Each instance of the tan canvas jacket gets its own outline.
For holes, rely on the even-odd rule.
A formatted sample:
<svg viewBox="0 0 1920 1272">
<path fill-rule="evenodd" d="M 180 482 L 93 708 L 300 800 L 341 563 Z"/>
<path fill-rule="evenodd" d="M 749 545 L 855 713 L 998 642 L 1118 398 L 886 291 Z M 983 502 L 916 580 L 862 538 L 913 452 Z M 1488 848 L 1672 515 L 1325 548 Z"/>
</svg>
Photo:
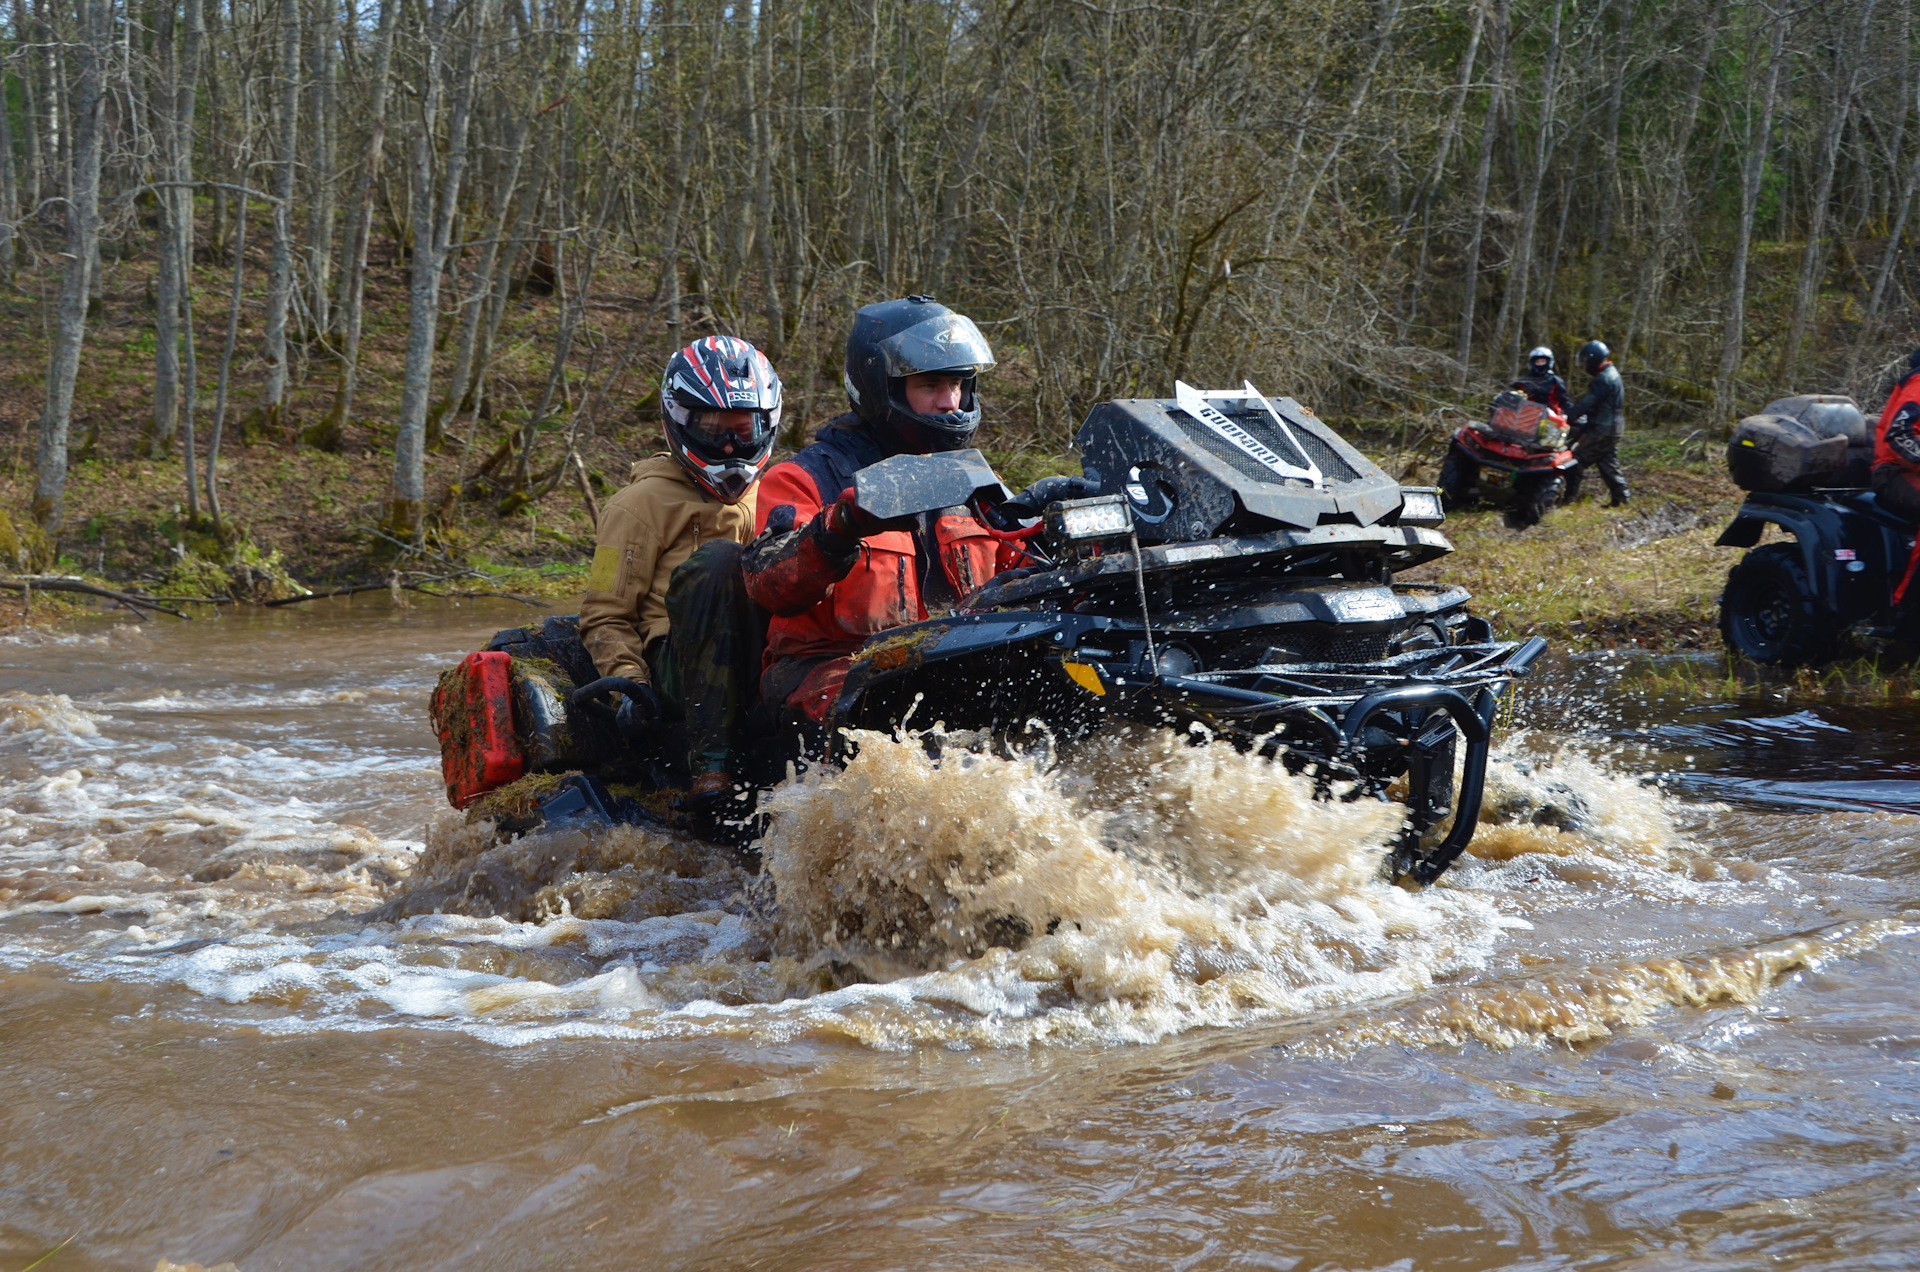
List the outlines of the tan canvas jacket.
<svg viewBox="0 0 1920 1272">
<path fill-rule="evenodd" d="M 652 679 L 644 657 L 646 645 L 667 633 L 669 626 L 665 603 L 670 574 L 707 540 L 723 537 L 745 545 L 754 535 L 756 488 L 735 505 L 724 505 L 699 488 L 671 456 L 664 452 L 633 464 L 629 483 L 608 502 L 598 521 L 595 552 L 579 610 L 581 638 L 601 675 Z"/>
</svg>

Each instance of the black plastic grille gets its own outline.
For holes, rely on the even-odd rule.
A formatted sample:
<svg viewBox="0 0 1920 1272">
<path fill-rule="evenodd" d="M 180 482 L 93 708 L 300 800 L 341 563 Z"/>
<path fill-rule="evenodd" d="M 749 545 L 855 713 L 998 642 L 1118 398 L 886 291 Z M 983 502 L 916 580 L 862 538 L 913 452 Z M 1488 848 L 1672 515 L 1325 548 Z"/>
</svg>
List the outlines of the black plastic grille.
<svg viewBox="0 0 1920 1272">
<path fill-rule="evenodd" d="M 1288 633 L 1283 642 L 1268 647 L 1261 659 L 1263 665 L 1294 663 L 1353 663 L 1372 662 L 1385 657 L 1392 637 L 1392 632 L 1348 633 L 1336 631 L 1325 632 Z"/>
</svg>

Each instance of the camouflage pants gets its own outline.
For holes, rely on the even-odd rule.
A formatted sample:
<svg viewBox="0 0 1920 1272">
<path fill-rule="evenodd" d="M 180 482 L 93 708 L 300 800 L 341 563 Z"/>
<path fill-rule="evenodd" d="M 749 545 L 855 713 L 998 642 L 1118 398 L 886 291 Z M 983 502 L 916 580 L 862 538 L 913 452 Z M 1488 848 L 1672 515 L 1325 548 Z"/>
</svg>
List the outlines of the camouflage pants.
<svg viewBox="0 0 1920 1272">
<path fill-rule="evenodd" d="M 745 728 L 757 697 L 768 615 L 747 597 L 741 565 L 742 546 L 729 540 L 707 541 L 671 574 L 666 601 L 670 633 L 649 646 L 645 654 L 654 674 L 654 686 L 670 711 L 679 713 L 687 724 L 690 772 L 734 771 L 746 750 Z"/>
</svg>

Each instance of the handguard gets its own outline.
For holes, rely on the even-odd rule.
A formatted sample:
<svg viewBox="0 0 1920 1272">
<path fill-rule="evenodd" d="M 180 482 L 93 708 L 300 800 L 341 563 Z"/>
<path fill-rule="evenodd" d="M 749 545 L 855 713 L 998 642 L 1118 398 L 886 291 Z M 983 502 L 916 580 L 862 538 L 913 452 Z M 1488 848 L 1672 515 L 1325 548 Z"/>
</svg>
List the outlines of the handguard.
<svg viewBox="0 0 1920 1272">
<path fill-rule="evenodd" d="M 856 506 L 876 520 L 886 522 L 970 504 L 983 495 L 988 503 L 1000 502 L 1011 496 L 977 448 L 929 455 L 898 455 L 860 470 L 853 479 Z"/>
</svg>

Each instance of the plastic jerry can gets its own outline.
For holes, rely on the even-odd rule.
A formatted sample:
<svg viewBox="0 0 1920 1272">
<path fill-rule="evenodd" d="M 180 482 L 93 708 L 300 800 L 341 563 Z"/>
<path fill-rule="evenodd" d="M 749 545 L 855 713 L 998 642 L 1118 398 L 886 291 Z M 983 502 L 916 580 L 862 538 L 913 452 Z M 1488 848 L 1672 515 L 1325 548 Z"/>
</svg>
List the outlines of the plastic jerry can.
<svg viewBox="0 0 1920 1272">
<path fill-rule="evenodd" d="M 451 806 L 465 809 L 488 792 L 517 780 L 527 769 L 525 756 L 513 733 L 511 656 L 504 652 L 474 652 L 441 676 L 430 701 L 430 718 L 441 745 L 443 779 Z"/>
</svg>

